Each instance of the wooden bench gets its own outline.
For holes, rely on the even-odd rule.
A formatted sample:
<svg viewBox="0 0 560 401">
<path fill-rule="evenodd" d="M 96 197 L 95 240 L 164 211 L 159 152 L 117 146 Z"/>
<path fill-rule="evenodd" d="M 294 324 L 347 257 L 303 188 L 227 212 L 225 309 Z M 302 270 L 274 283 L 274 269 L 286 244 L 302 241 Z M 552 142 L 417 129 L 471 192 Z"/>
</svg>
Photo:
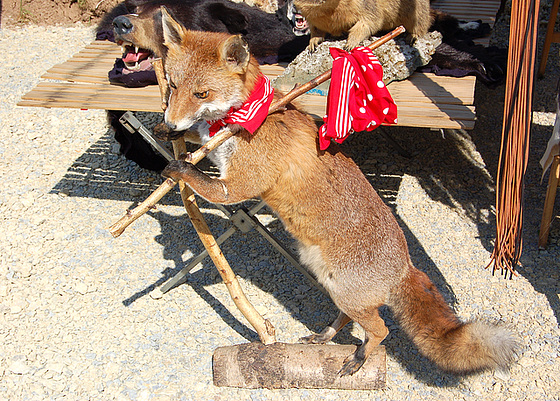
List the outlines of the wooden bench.
<svg viewBox="0 0 560 401">
<path fill-rule="evenodd" d="M 161 112 L 161 103 L 159 90 L 156 85 L 140 88 L 129 88 L 109 83 L 107 73 L 112 69 L 115 59 L 121 56 L 121 50 L 116 44 L 106 41 L 95 41 L 67 61 L 48 70 L 41 78 L 48 81 L 42 81 L 31 91 L 23 96 L 18 105 L 23 106 L 118 110 L 132 111 Z M 443 77 L 432 74 L 414 73 L 408 80 L 391 83 L 388 88 L 398 107 L 399 125 L 404 126 L 436 128 L 454 128 L 473 129 L 475 121 L 474 94 L 475 78 L 471 76 L 462 78 Z M 318 95 L 304 95 L 297 99 L 305 110 L 319 119 L 325 114 L 326 97 Z M 272 79 L 282 73 L 284 67 L 277 65 L 263 65 L 261 70 Z"/>
<path fill-rule="evenodd" d="M 159 91 L 156 85 L 143 88 L 127 88 L 112 84 L 108 81 L 107 72 L 112 69 L 114 61 L 121 55 L 120 48 L 111 42 L 103 41 L 95 41 L 64 63 L 52 67 L 42 78 L 57 81 L 53 82 L 42 81 L 30 92 L 23 96 L 18 105 L 28 106 L 161 112 L 161 105 Z M 460 78 L 445 77 L 432 74 L 415 73 L 405 81 L 391 83 L 388 88 L 398 107 L 398 125 L 403 126 L 435 128 L 452 128 L 473 129 L 475 121 L 475 109 L 474 104 L 475 78 L 471 76 Z M 434 0 L 432 6 L 466 21 L 479 19 L 493 25 L 501 0 Z M 325 97 L 317 95 L 304 95 L 298 99 L 305 110 L 320 119 L 324 114 L 326 105 Z M 261 68 L 272 79 L 282 73 L 284 67 L 266 65 Z M 488 38 L 477 42 L 488 45 Z"/>
</svg>

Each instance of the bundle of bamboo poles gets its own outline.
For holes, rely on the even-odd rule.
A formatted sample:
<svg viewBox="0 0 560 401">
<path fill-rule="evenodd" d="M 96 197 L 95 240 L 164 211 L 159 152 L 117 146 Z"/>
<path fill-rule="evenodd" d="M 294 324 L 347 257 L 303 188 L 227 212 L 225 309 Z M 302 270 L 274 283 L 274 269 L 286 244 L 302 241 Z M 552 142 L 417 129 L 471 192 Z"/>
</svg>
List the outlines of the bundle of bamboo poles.
<svg viewBox="0 0 560 401">
<path fill-rule="evenodd" d="M 256 330 L 263 345 L 275 343 L 275 330 L 272 324 L 261 316 L 245 296 L 234 273 L 222 253 L 205 220 L 196 203 L 192 190 L 182 182 L 179 182 L 181 195 L 184 205 L 196 231 L 218 270 L 235 304 L 248 321 Z M 178 183 L 169 177 L 144 201 L 135 208 L 127 211 L 121 219 L 108 228 L 114 238 L 120 236 L 129 225 L 155 206 L 157 202 Z M 177 159 L 182 155 L 184 160 L 194 164 L 198 163 L 212 151 L 234 135 L 232 131 L 225 127 L 208 142 L 194 153 L 185 154 L 184 139 L 173 141 L 174 154 Z M 280 110 L 297 97 L 316 87 L 330 78 L 333 71 L 329 70 L 305 84 L 297 87 L 271 105 L 269 114 Z M 168 91 L 168 85 L 166 81 L 161 58 L 154 65 L 162 98 L 162 110 L 166 108 L 166 99 Z M 373 50 L 406 31 L 404 27 L 400 26 L 368 46 Z"/>
<path fill-rule="evenodd" d="M 539 0 L 513 0 L 512 4 L 509 41 L 508 62 L 501 146 L 497 181 L 496 204 L 497 231 L 495 244 L 490 263 L 494 272 L 499 269 L 504 276 L 512 277 L 518 264 L 522 249 L 523 198 L 524 180 L 528 158 L 530 130 L 532 118 L 532 104 L 536 59 Z"/>
</svg>

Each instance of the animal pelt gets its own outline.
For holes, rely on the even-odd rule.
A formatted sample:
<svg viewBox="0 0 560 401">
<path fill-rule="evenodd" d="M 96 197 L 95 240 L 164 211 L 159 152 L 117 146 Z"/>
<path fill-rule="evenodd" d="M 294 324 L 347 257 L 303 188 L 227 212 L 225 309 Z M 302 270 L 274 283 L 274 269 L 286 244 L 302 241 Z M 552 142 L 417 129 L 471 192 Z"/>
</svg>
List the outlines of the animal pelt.
<svg viewBox="0 0 560 401">
<path fill-rule="evenodd" d="M 494 46 L 487 47 L 474 43 L 474 39 L 485 37 L 491 33 L 490 25 L 479 20 L 467 22 L 461 21 L 454 17 L 432 9 L 433 22 L 430 30 L 442 33 L 442 44 L 437 47 L 428 66 L 421 69 L 425 72 L 432 72 L 438 75 L 456 76 L 475 75 L 481 82 L 490 87 L 494 87 L 504 82 L 507 68 L 507 49 L 498 48 Z"/>
<path fill-rule="evenodd" d="M 480 20 L 464 22 L 449 14 L 431 8 L 431 13 L 432 23 L 430 27 L 430 31 L 437 31 L 441 33 L 443 37 L 443 42 L 450 43 L 457 41 L 473 40 L 474 39 L 488 36 L 491 32 L 491 28 L 488 23 L 484 23 Z"/>
<path fill-rule="evenodd" d="M 490 47 L 486 47 L 472 43 L 457 42 L 452 45 L 447 43 L 443 43 L 437 47 L 428 66 L 421 69 L 425 72 L 432 72 L 437 75 L 454 76 L 459 77 L 469 75 L 474 75 L 483 83 L 489 87 L 495 87 L 503 83 L 505 79 L 507 67 L 507 49 L 498 48 L 494 46 Z"/>
<path fill-rule="evenodd" d="M 227 0 L 125 0 L 124 5 L 119 5 L 115 11 L 111 13 L 116 34 L 115 39 L 131 43 L 142 48 L 144 43 L 137 43 L 149 41 L 149 49 L 161 57 L 166 49 L 162 46 L 161 17 L 160 9 L 163 4 L 187 29 L 200 31 L 236 33 L 240 33 L 249 45 L 250 50 L 260 63 L 275 63 L 279 61 L 290 61 L 306 47 L 308 42 L 308 36 L 299 36 L 294 33 L 291 21 L 286 18 L 282 19 L 275 14 L 267 13 L 257 8 Z M 116 16 L 130 16 L 126 26 L 130 30 L 124 35 Z M 142 37 L 134 29 L 134 22 L 141 23 Z M 102 24 L 103 30 L 108 26 L 105 19 Z M 150 24 L 145 23 L 149 20 Z"/>
<path fill-rule="evenodd" d="M 287 0 L 276 12 L 276 16 L 284 25 L 291 26 L 293 32 L 296 36 L 300 36 L 309 35 L 309 26 L 306 20 L 300 12 L 296 8 L 294 4 L 294 0 Z"/>
<path fill-rule="evenodd" d="M 287 2 L 276 14 L 271 14 L 243 3 L 236 3 L 226 0 L 125 0 L 104 16 L 97 29 L 97 40 L 115 40 L 113 29 L 115 17 L 133 14 L 136 21 L 142 21 L 142 38 L 152 44 L 152 51 L 163 51 L 162 41 L 160 6 L 165 5 L 187 27 L 191 30 L 241 33 L 249 44 L 251 50 L 261 63 L 275 63 L 279 61 L 290 61 L 306 47 L 309 39 L 308 34 L 298 35 L 306 26 L 299 21 Z M 145 169 L 160 171 L 165 165 L 165 160 L 146 143 L 140 136 L 131 134 L 118 121 L 122 113 L 115 111 L 108 111 L 108 120 L 114 131 L 116 140 L 120 143 L 123 155 Z M 147 68 L 131 68 L 120 58 L 109 73 L 109 80 L 130 87 L 139 87 L 158 83 L 149 62 L 141 64 Z M 134 46 L 129 46 L 127 52 L 134 52 Z M 150 54 L 146 50 L 140 49 L 139 53 Z"/>
</svg>

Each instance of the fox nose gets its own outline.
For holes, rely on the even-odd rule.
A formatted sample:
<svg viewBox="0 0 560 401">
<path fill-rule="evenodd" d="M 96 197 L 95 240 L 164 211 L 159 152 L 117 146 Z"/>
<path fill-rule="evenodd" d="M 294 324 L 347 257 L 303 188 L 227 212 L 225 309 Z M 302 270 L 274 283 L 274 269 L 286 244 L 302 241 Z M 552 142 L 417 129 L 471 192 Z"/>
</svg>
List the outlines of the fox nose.
<svg viewBox="0 0 560 401">
<path fill-rule="evenodd" d="M 132 31 L 133 25 L 131 21 L 126 16 L 122 15 L 117 17 L 113 20 L 113 26 L 115 34 L 119 35 L 126 34 L 130 33 Z"/>
<path fill-rule="evenodd" d="M 176 131 L 177 125 L 172 123 L 166 122 L 165 123 L 167 127 L 170 131 Z"/>
</svg>

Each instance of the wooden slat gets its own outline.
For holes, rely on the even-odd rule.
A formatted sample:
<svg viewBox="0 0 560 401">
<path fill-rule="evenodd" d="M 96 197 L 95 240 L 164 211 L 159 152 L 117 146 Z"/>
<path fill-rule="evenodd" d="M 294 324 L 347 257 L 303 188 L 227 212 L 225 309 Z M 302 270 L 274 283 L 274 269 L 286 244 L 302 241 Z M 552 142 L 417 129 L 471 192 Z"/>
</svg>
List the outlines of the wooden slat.
<svg viewBox="0 0 560 401">
<path fill-rule="evenodd" d="M 42 82 L 33 90 L 24 96 L 18 106 L 53 107 L 91 109 L 129 110 L 152 112 L 161 112 L 159 89 L 155 86 L 140 88 L 126 88 L 114 85 L 82 84 L 67 82 Z M 401 98 L 395 96 L 399 117 L 399 125 L 419 127 L 461 128 L 473 129 L 475 117 L 474 106 L 467 106 L 460 104 L 445 103 L 441 101 L 433 102 L 425 96 L 411 97 L 405 96 Z M 321 118 L 325 112 L 325 97 L 317 95 L 304 95 L 297 99 L 303 109 L 317 118 Z"/>
<path fill-rule="evenodd" d="M 415 96 L 424 96 L 430 99 L 437 98 L 439 102 L 459 104 L 473 104 L 474 100 L 474 88 L 476 81 L 475 76 L 469 76 L 461 78 L 454 78 L 441 76 L 437 76 L 433 74 L 426 74 L 416 73 L 405 80 L 391 83 L 387 87 L 394 99 L 404 99 Z"/>
<path fill-rule="evenodd" d="M 89 83 L 93 83 L 101 85 L 112 85 L 108 80 L 107 76 L 83 77 L 77 77 L 67 74 L 49 73 L 45 73 L 41 78 L 47 79 L 63 81 L 70 82 Z"/>
<path fill-rule="evenodd" d="M 114 65 L 115 59 L 110 60 L 106 61 L 101 61 L 97 63 L 93 63 L 91 60 L 95 59 L 88 59 L 90 61 L 85 61 L 87 59 L 82 59 L 84 61 L 73 59 L 73 60 L 60 64 L 54 66 L 50 68 L 47 72 L 72 72 L 76 75 L 80 75 L 83 71 L 83 70 L 100 71 L 107 73 Z"/>
<path fill-rule="evenodd" d="M 77 54 L 68 62 L 78 62 L 89 59 L 95 59 L 101 62 L 114 62 L 114 60 L 121 57 L 123 53 L 119 52 L 101 53 L 92 52 L 88 53 Z"/>
<path fill-rule="evenodd" d="M 45 73 L 42 78 L 56 80 L 60 82 L 41 82 L 35 89 L 23 96 L 18 106 L 50 107 L 161 112 L 161 103 L 159 91 L 156 85 L 142 88 L 129 88 L 112 84 L 108 80 L 108 72 L 113 68 L 114 60 L 122 55 L 120 47 L 109 41 L 95 41 L 67 61 L 54 66 Z M 398 106 L 399 125 L 418 127 L 459 128 L 472 129 L 475 121 L 474 102 L 474 94 L 475 78 L 471 76 L 462 78 L 440 77 L 430 74 L 415 73 L 406 80 L 391 83 L 388 88 Z M 304 110 L 318 118 L 325 114 L 326 100 L 324 96 L 306 94 L 297 99 Z M 260 67 L 266 75 L 273 79 L 284 71 L 285 66 L 277 65 L 264 65 Z"/>
<path fill-rule="evenodd" d="M 449 113 L 444 110 L 432 110 L 431 114 L 423 110 L 420 114 L 420 109 L 415 107 L 411 108 L 401 108 L 399 110 L 399 122 L 398 126 L 404 126 L 411 127 L 456 129 L 461 128 L 469 130 L 474 128 L 475 119 L 459 119 L 450 112 Z M 116 106 L 112 100 L 105 101 L 98 99 L 80 100 L 79 106 L 74 98 L 65 99 L 61 98 L 57 99 L 50 97 L 43 100 L 21 100 L 17 106 L 54 108 L 53 107 L 67 108 L 117 110 L 127 111 L 133 108 L 123 106 L 134 106 L 134 111 L 154 112 L 154 104 L 137 102 L 137 104 L 123 103 Z M 303 109 L 312 115 L 318 120 L 322 114 L 319 110 L 312 107 L 308 107 L 304 104 Z M 469 105 L 468 109 L 474 117 L 474 107 Z"/>
<path fill-rule="evenodd" d="M 62 67 L 54 67 L 48 70 L 48 73 L 63 74 L 74 76 L 107 77 L 108 72 L 112 69 L 113 65 L 98 65 L 92 64 L 88 66 L 80 64 L 73 67 L 69 65 Z"/>
<path fill-rule="evenodd" d="M 468 105 L 472 104 L 472 89 L 475 81 L 473 77 L 468 77 L 457 79 L 466 81 L 471 90 L 458 91 L 454 88 L 448 88 L 444 84 L 439 84 L 437 77 L 431 74 L 414 74 L 410 81 L 409 80 L 392 83 L 388 88 L 397 104 L 406 102 L 413 103 Z M 128 88 L 116 85 L 80 84 L 68 82 L 42 82 L 32 91 L 24 96 L 23 99 L 32 98 L 35 92 L 54 92 L 58 90 L 70 93 L 94 93 L 98 96 L 104 94 L 114 96 L 113 102 L 117 104 L 125 97 L 157 97 L 159 93 L 157 85 L 141 88 Z M 303 95 L 301 99 L 312 99 L 316 103 L 325 104 L 326 98 L 318 95 Z M 429 75 L 432 75 L 433 79 L 429 79 Z M 414 82 L 421 82 L 415 86 Z"/>
<path fill-rule="evenodd" d="M 268 65 L 264 64 L 266 65 L 261 65 L 260 68 L 264 74 L 265 74 L 272 79 L 282 74 L 286 68 L 287 64 L 283 64 L 281 65 L 277 64 L 273 65 Z"/>
<path fill-rule="evenodd" d="M 435 104 L 427 102 L 402 101 L 396 100 L 398 112 L 398 126 L 405 126 L 431 128 L 458 128 L 473 129 L 476 117 L 474 106 L 470 106 L 447 104 Z M 322 96 L 314 95 L 302 95 L 297 101 L 305 111 L 319 119 L 325 114 L 326 105 Z"/>
<path fill-rule="evenodd" d="M 23 97 L 22 100 L 32 100 L 44 102 L 51 101 L 54 103 L 72 100 L 75 102 L 75 108 L 103 108 L 93 106 L 98 102 L 108 106 L 109 109 L 124 110 L 136 110 L 135 107 L 142 107 L 143 111 L 161 112 L 161 106 L 160 94 L 157 87 L 141 88 L 126 88 L 110 85 L 82 84 L 74 84 L 66 82 L 64 83 L 41 83 L 32 91 Z M 88 107 L 83 106 L 87 103 Z"/>
</svg>

